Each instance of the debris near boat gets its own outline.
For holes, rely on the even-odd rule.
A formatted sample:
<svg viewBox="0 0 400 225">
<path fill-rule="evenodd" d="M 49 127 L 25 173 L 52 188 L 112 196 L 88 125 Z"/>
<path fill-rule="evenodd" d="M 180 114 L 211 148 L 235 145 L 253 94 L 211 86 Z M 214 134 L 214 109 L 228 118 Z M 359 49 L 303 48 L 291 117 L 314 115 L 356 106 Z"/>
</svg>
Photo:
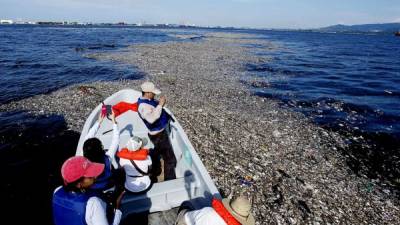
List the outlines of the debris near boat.
<svg viewBox="0 0 400 225">
<path fill-rule="evenodd" d="M 127 63 L 138 67 L 140 71 L 147 74 L 146 78 L 156 83 L 168 98 L 167 107 L 172 110 L 190 139 L 221 194 L 225 195 L 242 193 L 253 200 L 253 213 L 258 224 L 399 224 L 400 218 L 399 201 L 388 187 L 380 185 L 378 180 L 373 180 L 354 174 L 345 163 L 345 159 L 336 149 L 346 146 L 341 137 L 337 134 L 315 126 L 301 114 L 281 108 L 277 102 L 252 95 L 246 85 L 267 86 L 263 83 L 239 80 L 246 75 L 244 67 L 249 63 L 263 61 L 268 62 L 268 59 L 248 54 L 247 44 L 257 44 L 260 48 L 271 49 L 279 48 L 267 41 L 242 38 L 241 34 L 217 33 L 208 33 L 202 40 L 138 45 L 132 46 L 120 52 L 91 54 L 90 57 L 106 61 L 110 60 Z M 79 85 L 71 86 L 49 94 L 37 96 L 1 106 L 0 110 L 15 109 L 24 109 L 38 113 L 49 113 L 63 115 L 71 129 L 80 131 L 91 110 L 104 98 L 123 88 L 139 89 L 142 80 L 134 81 L 99 82 L 83 85 L 94 87 L 99 95 L 95 95 L 79 90 Z"/>
</svg>

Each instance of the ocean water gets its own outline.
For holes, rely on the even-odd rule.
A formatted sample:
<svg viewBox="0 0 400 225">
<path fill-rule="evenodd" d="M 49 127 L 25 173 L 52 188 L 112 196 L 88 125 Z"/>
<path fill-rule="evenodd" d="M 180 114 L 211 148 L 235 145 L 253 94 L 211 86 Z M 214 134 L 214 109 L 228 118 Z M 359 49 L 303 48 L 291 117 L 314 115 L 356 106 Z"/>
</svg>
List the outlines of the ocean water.
<svg viewBox="0 0 400 225">
<path fill-rule="evenodd" d="M 133 29 L 102 27 L 91 28 L 71 27 L 13 26 L 0 26 L 0 69 L 1 73 L 0 82 L 1 89 L 0 96 L 0 104 L 38 94 L 49 92 L 71 84 L 84 82 L 106 80 L 131 79 L 140 78 L 141 75 L 132 68 L 112 63 L 99 62 L 84 56 L 88 54 L 97 52 L 112 51 L 124 47 L 130 44 L 172 40 L 173 39 L 161 32 L 148 29 Z"/>
<path fill-rule="evenodd" d="M 250 46 L 254 54 L 271 58 L 266 62 L 247 65 L 247 75 L 241 78 L 253 94 L 267 98 L 278 100 L 282 106 L 303 113 L 313 121 L 322 127 L 340 132 L 345 137 L 350 147 L 340 150 L 348 159 L 348 165 L 358 174 L 364 174 L 373 179 L 392 182 L 399 178 L 400 156 L 400 38 L 389 35 L 351 34 L 336 34 L 301 32 L 251 30 L 163 29 L 145 29 L 121 27 L 70 27 L 38 26 L 0 26 L 0 105 L 38 94 L 47 93 L 75 83 L 104 80 L 139 79 L 144 76 L 133 67 L 113 62 L 102 62 L 86 57 L 89 53 L 117 51 L 131 44 L 163 42 L 175 39 L 167 34 L 198 34 L 200 37 L 189 41 L 200 41 L 204 32 L 234 32 L 256 34 L 256 38 L 270 41 L 273 48 L 268 50 L 255 44 Z M 9 206 L 5 213 L 19 222 L 29 222 L 36 220 L 46 224 L 51 224 L 51 208 L 50 201 L 52 190 L 61 183 L 59 172 L 62 162 L 73 154 L 80 135 L 67 129 L 64 119 L 60 116 L 45 116 L 35 117 L 24 112 L 0 112 L 0 178 L 2 182 L 0 186 L 0 196 Z M 25 217 L 18 216 L 21 211 L 26 213 Z M 248 82 L 255 79 L 259 81 L 254 83 Z"/>
<path fill-rule="evenodd" d="M 354 172 L 374 179 L 387 181 L 392 185 L 400 186 L 400 38 L 389 34 L 371 34 L 367 33 L 353 34 L 276 31 L 250 31 L 254 34 L 258 34 L 260 39 L 270 40 L 273 47 L 268 50 L 256 45 L 251 46 L 254 54 L 270 58 L 267 62 L 247 65 L 247 71 L 252 75 L 242 78 L 255 95 L 279 100 L 282 106 L 301 112 L 319 125 L 327 129 L 337 131 L 343 135 L 348 146 L 340 151 L 347 157 L 347 163 Z M 253 78 L 259 82 L 249 83 Z"/>
<path fill-rule="evenodd" d="M 342 121 L 343 125 L 347 124 L 358 130 L 370 132 L 383 132 L 396 135 L 400 135 L 400 38 L 390 35 L 313 33 L 309 32 L 256 32 L 272 42 L 276 47 L 275 51 L 257 51 L 257 47 L 253 47 L 257 54 L 267 56 L 271 58 L 269 62 L 253 65 L 248 65 L 248 69 L 255 76 L 261 77 L 265 85 L 261 87 L 253 87 L 256 94 L 262 96 L 279 99 L 289 106 L 297 108 L 308 115 L 313 116 L 316 122 L 323 124 Z"/>
<path fill-rule="evenodd" d="M 118 50 L 131 44 L 168 41 L 174 39 L 159 30 L 100 27 L 87 28 L 77 27 L 29 26 L 0 26 L 0 105 L 39 94 L 47 93 L 72 84 L 84 82 L 99 81 L 109 81 L 123 79 L 138 79 L 144 76 L 133 67 L 113 62 L 102 62 L 86 57 L 87 53 L 108 52 Z M 69 157 L 74 155 L 80 134 L 67 129 L 64 117 L 55 115 L 35 117 L 19 110 L 18 112 L 0 112 L 0 177 L 2 181 L 0 185 L 0 197 L 6 205 L 2 215 L 7 215 L 9 221 L 13 224 L 31 223 L 34 221 L 39 224 L 52 224 L 51 207 L 51 198 L 53 190 L 61 184 L 60 169 L 63 162 Z"/>
</svg>

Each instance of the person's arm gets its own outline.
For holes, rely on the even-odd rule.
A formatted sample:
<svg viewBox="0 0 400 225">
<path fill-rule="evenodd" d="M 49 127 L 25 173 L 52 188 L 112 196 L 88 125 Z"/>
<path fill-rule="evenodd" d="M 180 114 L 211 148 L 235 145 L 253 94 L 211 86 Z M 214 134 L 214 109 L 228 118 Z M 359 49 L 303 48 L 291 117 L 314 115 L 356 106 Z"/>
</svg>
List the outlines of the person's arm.
<svg viewBox="0 0 400 225">
<path fill-rule="evenodd" d="M 113 110 L 112 112 L 111 119 L 112 119 L 113 127 L 113 135 L 112 140 L 107 152 L 106 151 L 106 155 L 108 155 L 113 163 L 114 168 L 116 168 L 116 166 L 115 157 L 114 159 L 116 152 L 117 152 L 120 139 L 120 134 L 117 123 L 115 119 L 115 115 Z"/>
<path fill-rule="evenodd" d="M 148 122 L 152 124 L 153 123 L 158 119 L 160 118 L 162 111 L 162 107 L 160 104 L 155 107 L 155 108 L 149 104 L 143 103 L 144 104 L 140 104 L 139 109 L 141 116 Z"/>
<path fill-rule="evenodd" d="M 90 138 L 93 138 L 97 132 L 100 126 L 100 125 L 104 118 L 101 114 L 100 112 L 99 115 L 98 119 L 95 123 L 89 130 L 84 140 L 86 140 Z"/>
<path fill-rule="evenodd" d="M 107 222 L 106 207 L 106 203 L 99 198 L 97 197 L 91 197 L 88 201 L 86 207 L 85 222 L 86 220 L 87 225 L 109 225 L 108 220 Z M 113 225 L 118 225 L 120 222 L 122 216 L 122 212 L 118 209 L 117 209 L 114 216 Z"/>
</svg>

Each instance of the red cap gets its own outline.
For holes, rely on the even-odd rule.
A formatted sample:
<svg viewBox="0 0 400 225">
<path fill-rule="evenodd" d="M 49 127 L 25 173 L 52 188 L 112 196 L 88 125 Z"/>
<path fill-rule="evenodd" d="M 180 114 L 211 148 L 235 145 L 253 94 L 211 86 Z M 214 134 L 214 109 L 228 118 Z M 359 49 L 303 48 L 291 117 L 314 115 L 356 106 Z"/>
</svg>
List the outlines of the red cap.
<svg viewBox="0 0 400 225">
<path fill-rule="evenodd" d="M 96 177 L 100 175 L 103 171 L 104 169 L 104 164 L 96 163 L 94 163 L 90 161 L 86 158 L 82 156 L 74 156 L 65 161 L 61 169 L 61 173 L 63 178 L 66 183 L 71 183 L 75 181 L 76 181 L 82 177 Z"/>
</svg>

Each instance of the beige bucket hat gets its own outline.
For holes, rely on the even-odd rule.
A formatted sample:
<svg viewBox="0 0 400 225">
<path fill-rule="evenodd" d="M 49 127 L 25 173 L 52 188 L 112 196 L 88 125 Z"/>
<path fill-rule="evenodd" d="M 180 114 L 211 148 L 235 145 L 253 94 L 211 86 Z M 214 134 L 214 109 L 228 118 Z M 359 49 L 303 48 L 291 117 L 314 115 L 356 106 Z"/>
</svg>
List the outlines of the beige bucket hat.
<svg viewBox="0 0 400 225">
<path fill-rule="evenodd" d="M 243 197 L 239 197 L 235 199 L 233 199 L 223 198 L 222 202 L 225 207 L 242 225 L 253 225 L 255 224 L 255 220 L 252 214 L 251 213 L 251 204 L 248 200 Z"/>
</svg>

